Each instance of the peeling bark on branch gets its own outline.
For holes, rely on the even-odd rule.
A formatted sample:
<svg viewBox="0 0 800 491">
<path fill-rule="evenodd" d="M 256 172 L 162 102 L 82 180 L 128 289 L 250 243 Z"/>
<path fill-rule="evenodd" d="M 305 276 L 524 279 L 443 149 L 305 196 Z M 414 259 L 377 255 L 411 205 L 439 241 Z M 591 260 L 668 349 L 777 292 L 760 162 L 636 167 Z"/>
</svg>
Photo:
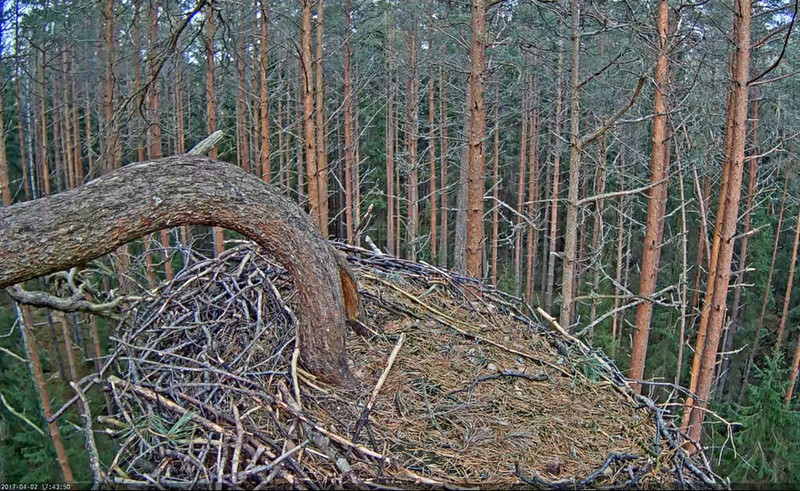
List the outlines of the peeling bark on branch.
<svg viewBox="0 0 800 491">
<path fill-rule="evenodd" d="M 266 183 L 236 167 L 203 157 L 185 155 L 128 165 L 80 187 L 53 196 L 0 209 L 0 288 L 23 281 L 86 263 L 146 234 L 167 228 L 185 225 L 202 225 L 224 227 L 243 234 L 271 252 L 295 280 L 301 317 L 298 333 L 302 350 L 301 359 L 310 372 L 333 384 L 351 386 L 355 383 L 348 369 L 345 353 L 345 301 L 336 253 L 319 233 L 308 215 Z"/>
</svg>

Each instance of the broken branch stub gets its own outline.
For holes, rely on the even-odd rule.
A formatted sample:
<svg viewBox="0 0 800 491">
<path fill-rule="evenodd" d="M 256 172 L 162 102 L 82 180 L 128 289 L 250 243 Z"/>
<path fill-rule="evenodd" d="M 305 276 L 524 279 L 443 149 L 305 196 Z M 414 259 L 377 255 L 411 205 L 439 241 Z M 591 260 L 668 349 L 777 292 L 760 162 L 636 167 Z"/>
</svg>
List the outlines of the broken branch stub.
<svg viewBox="0 0 800 491">
<path fill-rule="evenodd" d="M 182 155 L 158 160 L 131 164 L 76 188 L 51 196 L 0 209 L 0 288 L 33 278 L 84 264 L 147 234 L 167 228 L 185 225 L 219 226 L 238 232 L 265 248 L 286 268 L 296 285 L 300 322 L 297 333 L 301 348 L 301 361 L 311 373 L 332 384 L 352 388 L 356 383 L 348 368 L 345 349 L 346 309 L 337 253 L 320 234 L 307 214 L 299 207 L 259 179 L 234 166 L 201 156 Z M 359 301 L 348 296 L 348 302 Z"/>
</svg>

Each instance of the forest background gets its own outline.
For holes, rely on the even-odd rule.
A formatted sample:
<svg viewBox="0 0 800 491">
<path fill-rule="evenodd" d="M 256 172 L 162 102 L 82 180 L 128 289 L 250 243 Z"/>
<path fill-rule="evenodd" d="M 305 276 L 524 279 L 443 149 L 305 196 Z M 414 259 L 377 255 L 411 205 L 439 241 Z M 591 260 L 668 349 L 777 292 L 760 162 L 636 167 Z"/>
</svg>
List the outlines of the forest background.
<svg viewBox="0 0 800 491">
<path fill-rule="evenodd" d="M 800 292 L 792 288 L 800 233 L 800 182 L 795 164 L 799 116 L 797 1 L 656 1 L 392 0 L 288 1 L 0 0 L 0 187 L 4 207 L 72 188 L 128 163 L 183 153 L 217 129 L 226 135 L 210 153 L 264 179 L 307 208 L 327 237 L 362 244 L 368 239 L 390 254 L 464 271 L 544 309 L 571 331 L 609 354 L 641 389 L 673 412 L 695 442 L 702 440 L 718 471 L 740 484 L 800 484 L 800 418 L 792 394 L 800 358 Z M 68 423 L 43 431 L 53 410 L 73 395 L 67 383 L 94 369 L 108 346 L 110 323 L 100 316 L 18 307 L 6 296 L 0 306 L 0 392 L 0 480 L 7 482 L 59 481 L 68 466 L 81 480 L 89 473 L 80 430 Z M 199 227 L 183 227 L 143 238 L 96 265 L 98 290 L 150 288 L 180 269 L 188 246 L 213 256 L 236 234 Z M 56 294 L 56 281 L 28 284 Z M 68 412 L 65 420 L 79 426 L 78 413 Z"/>
</svg>

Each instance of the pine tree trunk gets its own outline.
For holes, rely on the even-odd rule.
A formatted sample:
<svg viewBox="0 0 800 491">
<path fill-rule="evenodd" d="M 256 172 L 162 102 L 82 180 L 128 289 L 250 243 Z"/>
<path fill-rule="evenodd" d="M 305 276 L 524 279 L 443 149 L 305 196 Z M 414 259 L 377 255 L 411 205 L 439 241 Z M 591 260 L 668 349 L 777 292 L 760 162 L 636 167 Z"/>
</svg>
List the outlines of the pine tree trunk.
<svg viewBox="0 0 800 491">
<path fill-rule="evenodd" d="M 326 147 L 326 136 L 324 102 L 323 67 L 323 0 L 318 0 L 316 15 L 316 52 L 314 65 L 315 69 L 315 93 L 316 99 L 315 106 L 316 110 L 315 114 L 316 130 L 316 172 L 319 224 L 320 229 L 324 237 L 328 237 L 328 167 Z"/>
<path fill-rule="evenodd" d="M 260 88 L 260 118 L 261 134 L 260 155 L 261 177 L 266 182 L 271 182 L 270 155 L 269 109 L 268 74 L 268 46 L 269 6 L 268 0 L 258 0 L 260 8 L 260 35 L 259 44 Z M 283 151 L 282 143 L 280 140 L 283 133 L 283 129 L 279 124 L 279 152 Z M 278 96 L 278 118 L 281 119 L 281 98 Z"/>
<path fill-rule="evenodd" d="M 515 293 L 518 297 L 521 290 L 522 274 L 521 267 L 522 247 L 524 236 L 524 229 L 522 225 L 522 215 L 524 208 L 526 187 L 527 147 L 527 132 L 528 92 L 529 88 L 527 83 L 528 77 L 527 72 L 524 76 L 524 83 L 521 84 L 521 110 L 519 146 L 520 150 L 517 180 L 517 194 L 516 215 L 514 233 L 515 238 L 514 247 L 514 251 L 513 276 L 515 280 Z"/>
<path fill-rule="evenodd" d="M 706 341 L 703 347 L 702 358 L 695 392 L 698 397 L 698 407 L 692 406 L 690 410 L 688 433 L 692 440 L 699 441 L 702 433 L 702 423 L 705 417 L 705 408 L 708 404 L 714 373 L 718 346 L 726 309 L 726 301 L 731 271 L 731 265 L 741 189 L 744 162 L 750 59 L 750 30 L 751 8 L 750 0 L 739 0 L 736 4 L 735 16 L 737 25 L 735 29 L 736 59 L 733 72 L 733 92 L 730 171 L 727 195 L 723 198 L 728 202 L 724 207 L 724 215 L 718 235 L 725 239 L 720 242 L 718 261 L 713 271 L 716 276 L 708 323 Z"/>
<path fill-rule="evenodd" d="M 580 30 L 580 0 L 571 0 L 571 30 L 570 127 L 570 157 L 567 208 L 565 224 L 565 241 L 562 265 L 562 300 L 560 312 L 560 323 L 571 332 L 575 331 L 572 321 L 575 276 L 577 236 L 578 230 L 577 217 L 579 192 L 581 157 L 582 150 L 579 145 L 580 133 L 580 94 L 579 79 L 581 35 Z"/>
<path fill-rule="evenodd" d="M 601 263 L 603 258 L 602 244 L 603 238 L 603 211 L 604 199 L 598 199 L 595 203 L 594 221 L 592 235 L 592 249 L 594 276 L 592 284 L 592 296 L 589 320 L 591 325 L 595 322 L 597 315 L 597 296 L 599 288 Z M 598 140 L 598 145 L 600 165 L 597 170 L 595 178 L 595 184 L 594 191 L 595 195 L 602 195 L 605 191 L 606 177 L 607 149 L 605 136 L 601 136 Z M 588 339 L 591 341 L 593 337 L 593 330 L 588 333 Z"/>
<path fill-rule="evenodd" d="M 29 307 L 16 305 L 17 313 L 21 321 L 20 331 L 27 355 L 32 376 L 40 401 L 45 421 L 49 421 L 53 414 L 50 396 L 48 392 L 39 354 L 39 348 L 33 330 L 32 316 Z M 56 422 L 49 422 L 48 428 L 56 453 L 63 480 L 70 485 L 75 483 L 71 468 L 68 460 L 59 428 Z"/>
<path fill-rule="evenodd" d="M 441 158 L 440 171 L 441 195 L 441 205 L 440 209 L 441 217 L 441 223 L 439 253 L 439 259 L 438 264 L 443 267 L 447 267 L 448 261 L 448 238 L 449 232 L 448 227 L 449 201 L 448 178 L 448 119 L 447 86 L 449 82 L 448 74 L 445 68 L 440 67 L 440 84 L 439 88 L 440 108 L 440 124 L 441 128 L 440 143 L 440 154 Z M 443 48 L 443 54 L 446 54 L 447 49 L 446 44 Z"/>
<path fill-rule="evenodd" d="M 391 13 L 387 13 L 386 44 L 387 82 L 386 136 L 385 150 L 386 160 L 387 200 L 387 243 L 386 247 L 389 254 L 399 255 L 399 251 L 395 247 L 395 178 L 394 155 L 394 91 L 392 61 L 392 21 Z"/>
<path fill-rule="evenodd" d="M 492 234 L 491 281 L 494 286 L 498 285 L 498 259 L 499 213 L 499 80 L 495 80 L 495 100 L 494 115 L 495 123 L 494 127 L 493 154 L 493 187 L 492 218 Z"/>
<path fill-rule="evenodd" d="M 468 180 L 466 234 L 466 274 L 476 278 L 482 278 L 482 249 L 484 234 L 483 224 L 485 181 L 485 128 L 486 118 L 484 102 L 484 79 L 485 51 L 488 33 L 486 27 L 486 0 L 472 0 L 471 40 L 470 55 L 470 81 L 468 89 L 471 97 L 469 107 L 470 121 L 468 163 Z"/>
<path fill-rule="evenodd" d="M 667 0 L 659 0 L 657 20 L 659 58 L 656 67 L 655 80 L 654 111 L 650 187 L 639 290 L 639 296 L 646 300 L 638 304 L 637 308 L 631 356 L 631 365 L 628 377 L 634 380 L 643 380 L 653 308 L 652 298 L 657 284 L 662 244 L 668 185 L 666 181 L 668 174 L 667 148 L 668 144 L 666 127 L 667 121 L 667 108 L 666 95 L 668 79 L 668 62 L 667 58 L 669 9 Z M 641 392 L 641 384 L 633 384 L 632 388 L 637 394 Z"/>
<path fill-rule="evenodd" d="M 205 81 L 207 134 L 211 136 L 217 129 L 217 123 L 215 83 L 215 54 L 214 39 L 216 32 L 216 15 L 214 11 L 214 3 L 208 5 L 206 12 L 206 31 L 204 39 L 204 44 L 206 59 Z M 220 227 L 213 228 L 214 249 L 217 256 L 225 249 L 224 242 L 224 232 Z M 208 154 L 211 158 L 217 158 L 218 154 L 218 150 L 215 146 Z"/>
<path fill-rule="evenodd" d="M 429 62 L 428 101 L 429 128 L 428 145 L 430 161 L 429 170 L 429 191 L 428 196 L 430 216 L 430 234 L 431 262 L 435 261 L 437 256 L 438 237 L 437 230 L 437 220 L 438 216 L 437 205 L 437 183 L 435 143 L 435 100 L 433 60 L 434 52 L 433 44 L 434 2 L 431 0 L 430 5 L 428 50 L 431 55 Z"/>
<path fill-rule="evenodd" d="M 755 195 L 758 165 L 757 158 L 757 141 L 759 109 L 759 103 L 756 96 L 753 105 L 752 132 L 753 138 L 749 159 L 749 168 L 748 187 L 745 208 L 744 224 L 742 232 L 742 237 L 739 256 L 739 272 L 735 281 L 736 286 L 727 330 L 724 338 L 722 359 L 718 373 L 717 396 L 722 397 L 728 378 L 731 359 L 731 354 L 739 324 L 740 310 L 744 283 L 746 275 L 747 265 L 749 235 L 751 231 L 753 199 Z"/>
<path fill-rule="evenodd" d="M 529 171 L 528 194 L 529 198 L 528 215 L 532 223 L 528 225 L 528 236 L 526 282 L 526 298 L 529 304 L 533 305 L 533 280 L 536 271 L 537 249 L 539 230 L 534 224 L 538 221 L 539 177 L 538 135 L 539 131 L 539 100 L 537 83 L 534 78 L 533 92 L 535 99 L 529 121 Z"/>
<path fill-rule="evenodd" d="M 354 150 L 352 100 L 351 63 L 350 41 L 351 33 L 351 0 L 346 0 L 345 11 L 344 69 L 343 82 L 344 141 L 345 148 L 344 153 L 345 214 L 346 230 L 346 236 L 348 243 L 352 244 L 354 240 L 353 195 L 353 178 L 352 173 L 354 165 Z"/>
<path fill-rule="evenodd" d="M 417 29 L 412 29 L 407 33 L 408 65 L 408 71 L 406 83 L 405 143 L 409 175 L 407 196 L 408 200 L 408 232 L 407 243 L 409 260 L 417 261 L 419 220 L 419 197 L 418 140 L 419 119 L 417 109 L 418 91 L 417 68 Z"/>
<path fill-rule="evenodd" d="M 557 50 L 558 54 L 556 81 L 556 90 L 554 144 L 554 152 L 552 176 L 552 188 L 550 210 L 551 214 L 550 223 L 547 280 L 545 295 L 545 310 L 553 314 L 553 304 L 556 254 L 558 231 L 558 210 L 561 150 L 561 129 L 562 91 L 561 81 L 563 70 L 563 38 L 559 37 Z"/>
</svg>

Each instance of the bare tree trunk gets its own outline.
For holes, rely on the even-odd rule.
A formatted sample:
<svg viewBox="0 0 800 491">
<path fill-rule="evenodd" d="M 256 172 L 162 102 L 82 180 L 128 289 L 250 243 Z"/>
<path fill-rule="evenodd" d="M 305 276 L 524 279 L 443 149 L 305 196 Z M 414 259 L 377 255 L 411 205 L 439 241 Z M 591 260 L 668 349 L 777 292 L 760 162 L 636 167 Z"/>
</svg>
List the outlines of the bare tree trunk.
<svg viewBox="0 0 800 491">
<path fill-rule="evenodd" d="M 268 46 L 269 6 L 268 0 L 258 0 L 260 8 L 260 29 L 259 50 L 260 72 L 260 116 L 261 134 L 260 155 L 261 177 L 266 182 L 271 182 L 269 126 L 268 71 Z M 283 128 L 279 126 L 279 151 L 283 151 L 281 139 L 283 132 Z M 280 111 L 281 98 L 278 97 L 278 115 L 279 121 L 281 116 Z"/>
<path fill-rule="evenodd" d="M 716 276 L 708 323 L 706 341 L 704 345 L 696 389 L 699 403 L 690 408 L 688 434 L 695 441 L 699 441 L 702 433 L 702 424 L 709 399 L 713 378 L 718 346 L 726 309 L 726 301 L 731 271 L 731 265 L 738 212 L 744 162 L 750 59 L 750 30 L 751 8 L 750 0 L 738 0 L 735 5 L 735 18 L 738 25 L 735 29 L 736 58 L 733 80 L 733 99 L 730 171 L 724 214 L 719 235 L 722 239 L 719 248 L 718 262 L 714 270 Z"/>
<path fill-rule="evenodd" d="M 439 89 L 440 103 L 440 123 L 441 127 L 440 146 L 441 162 L 440 166 L 441 200 L 441 229 L 440 233 L 439 260 L 438 264 L 443 267 L 447 267 L 448 257 L 448 237 L 449 233 L 448 226 L 449 200 L 448 177 L 448 119 L 447 86 L 449 82 L 448 74 L 445 68 L 440 67 L 440 85 Z M 446 45 L 442 47 L 444 55 L 447 53 Z"/>
<path fill-rule="evenodd" d="M 344 343 L 346 308 L 357 304 L 358 298 L 342 292 L 342 281 L 350 281 L 336 255 L 302 210 L 260 180 L 236 167 L 206 158 L 184 155 L 165 159 L 129 165 L 88 185 L 46 198 L 0 209 L 0 288 L 87 262 L 145 234 L 165 228 L 189 224 L 221 226 L 235 231 L 253 240 L 273 254 L 295 280 L 302 320 L 300 327 L 301 357 L 309 370 L 333 384 L 352 385 L 353 380 L 347 367 Z M 31 248 L 33 242 L 47 244 L 47 247 Z"/>
<path fill-rule="evenodd" d="M 5 143 L 4 115 L 2 103 L 3 95 L 0 89 L 0 193 L 2 196 L 2 201 L 4 206 L 10 206 L 12 201 L 8 172 L 8 162 Z M 2 22 L 0 22 L 0 43 L 2 40 Z M 20 139 L 21 146 L 25 147 Z M 23 167 L 23 175 L 24 173 L 24 164 Z"/>
<path fill-rule="evenodd" d="M 435 146 L 435 100 L 433 60 L 434 54 L 433 44 L 434 40 L 433 34 L 434 16 L 434 2 L 431 0 L 430 5 L 428 50 L 430 54 L 429 64 L 428 99 L 429 128 L 428 143 L 430 162 L 429 171 L 429 190 L 428 200 L 430 204 L 430 237 L 431 259 L 432 263 L 436 260 L 437 254 L 438 239 L 437 234 L 437 220 L 438 216 L 437 207 L 436 161 Z"/>
<path fill-rule="evenodd" d="M 570 156 L 567 209 L 565 224 L 565 238 L 564 253 L 562 259 L 562 300 L 560 312 L 560 321 L 561 325 L 573 332 L 572 317 L 575 275 L 577 235 L 578 230 L 577 223 L 581 158 L 581 149 L 579 144 L 580 134 L 580 92 L 579 79 L 581 35 L 580 28 L 580 0 L 571 0 L 570 16 L 571 20 L 570 120 Z"/>
<path fill-rule="evenodd" d="M 538 222 L 539 176 L 538 136 L 539 130 L 539 100 L 537 82 L 534 77 L 533 91 L 535 99 L 529 121 L 529 171 L 528 194 L 529 198 L 528 211 L 529 219 L 533 222 L 528 227 L 527 267 L 526 274 L 526 299 L 530 305 L 533 301 L 533 280 L 536 271 L 537 253 L 537 247 L 539 231 L 535 223 Z"/>
<path fill-rule="evenodd" d="M 487 7 L 486 0 L 472 0 L 471 40 L 470 55 L 470 79 L 469 90 L 471 98 L 468 108 L 470 113 L 468 191 L 467 195 L 466 252 L 466 275 L 478 278 L 482 278 L 482 249 L 484 234 L 483 224 L 485 181 L 485 130 L 486 118 L 484 102 L 484 79 L 485 49 L 487 44 L 486 13 Z"/>
<path fill-rule="evenodd" d="M 249 136 L 249 125 L 247 121 L 247 103 L 245 53 L 245 44 L 244 37 L 239 33 L 236 44 L 234 57 L 238 84 L 237 85 L 238 93 L 235 104 L 236 120 L 237 156 L 238 164 L 247 172 L 251 174 Z M 244 13 L 240 11 L 239 19 L 240 23 L 240 32 L 244 27 Z"/>
<path fill-rule="evenodd" d="M 214 39 L 216 32 L 215 2 L 211 2 L 207 7 L 206 22 L 206 32 L 204 40 L 206 59 L 205 81 L 206 87 L 206 101 L 207 133 L 211 136 L 217 129 L 216 99 L 215 90 L 215 54 Z M 224 232 L 220 227 L 214 227 L 213 232 L 215 254 L 218 256 L 224 249 Z M 218 154 L 217 148 L 213 147 L 209 153 L 210 158 L 217 158 Z"/>
<path fill-rule="evenodd" d="M 645 301 L 638 304 L 631 355 L 631 365 L 628 377 L 635 380 L 643 380 L 653 308 L 652 299 L 657 283 L 663 233 L 667 194 L 667 181 L 669 163 L 666 159 L 668 143 L 666 127 L 667 121 L 667 111 L 666 94 L 668 79 L 668 62 L 667 58 L 669 9 L 667 0 L 659 0 L 657 20 L 659 58 L 656 65 L 655 83 L 651 175 L 647 215 L 639 290 L 639 294 Z M 641 384 L 633 384 L 632 388 L 637 394 L 641 392 Z"/>
<path fill-rule="evenodd" d="M 789 307 L 793 285 L 793 279 L 794 275 L 798 250 L 798 245 L 800 241 L 800 206 L 798 209 L 798 219 L 790 262 L 789 274 L 786 285 L 783 305 L 783 309 L 780 321 L 775 348 L 776 352 L 780 351 L 785 332 L 786 322 L 788 317 Z"/>
<path fill-rule="evenodd" d="M 545 310 L 552 314 L 553 310 L 553 297 L 558 229 L 558 208 L 561 150 L 561 127 L 562 93 L 561 81 L 563 70 L 563 38 L 559 37 L 558 42 L 558 57 L 556 79 L 556 102 L 555 107 L 554 152 L 552 176 L 551 212 L 549 242 L 547 281 L 545 295 Z"/>
<path fill-rule="evenodd" d="M 592 295 L 590 313 L 590 326 L 596 320 L 597 308 L 597 300 L 596 296 L 599 290 L 600 272 L 602 260 L 603 224 L 603 211 L 604 199 L 598 199 L 595 204 L 594 220 L 592 234 L 592 249 L 594 276 L 592 284 Z M 605 192 L 607 152 L 606 139 L 602 135 L 598 140 L 598 145 L 600 165 L 597 169 L 595 177 L 595 184 L 594 191 L 595 195 L 601 195 Z M 587 336 L 590 341 L 593 337 L 593 329 Z"/>
<path fill-rule="evenodd" d="M 728 379 L 731 359 L 730 353 L 733 348 L 736 333 L 738 329 L 742 294 L 747 268 L 748 242 L 751 229 L 753 200 L 756 190 L 756 183 L 758 166 L 757 157 L 757 141 L 759 109 L 759 100 L 755 98 L 753 106 L 752 131 L 753 139 L 749 158 L 750 162 L 749 168 L 748 187 L 745 210 L 744 224 L 742 232 L 742 237 L 739 256 L 739 272 L 735 281 L 736 285 L 728 327 L 724 338 L 723 353 L 718 375 L 718 396 L 721 397 Z"/>
<path fill-rule="evenodd" d="M 469 171 L 469 144 L 471 120 L 471 92 L 468 88 L 465 95 L 465 104 L 464 121 L 462 129 L 462 140 L 464 143 L 459 162 L 459 170 L 456 202 L 455 233 L 453 261 L 455 270 L 464 273 L 466 269 L 467 218 L 468 185 Z"/>
<path fill-rule="evenodd" d="M 313 0 L 301 0 L 302 12 L 301 37 L 301 72 L 300 77 L 302 89 L 305 162 L 308 185 L 308 201 L 309 211 L 317 227 L 321 231 L 323 227 L 320 221 L 320 200 L 318 177 L 316 141 L 314 114 L 314 104 L 313 81 L 314 74 L 311 47 L 311 7 Z"/>
<path fill-rule="evenodd" d="M 754 337 L 753 345 L 744 372 L 743 380 L 738 399 L 739 405 L 743 402 L 749 381 L 749 377 L 760 342 L 760 336 L 764 321 L 770 290 L 771 292 L 776 257 L 781 236 L 781 230 L 782 226 L 789 180 L 789 172 L 792 166 L 787 163 L 785 175 L 780 209 L 773 247 L 770 267 L 767 279 L 760 313 Z"/>
<path fill-rule="evenodd" d="M 418 130 L 419 126 L 417 109 L 418 91 L 417 68 L 417 29 L 411 29 L 407 34 L 408 64 L 408 71 L 406 85 L 405 143 L 409 169 L 409 175 L 407 196 L 408 200 L 408 228 L 407 245 L 409 249 L 408 257 L 413 261 L 417 261 L 419 220 L 419 203 L 418 194 L 419 190 L 418 149 Z"/>
<path fill-rule="evenodd" d="M 495 123 L 494 127 L 493 172 L 493 187 L 492 218 L 492 239 L 491 274 L 491 281 L 493 285 L 498 285 L 498 247 L 499 225 L 499 80 L 495 80 L 495 100 L 494 115 Z"/>
<path fill-rule="evenodd" d="M 47 389 L 44 375 L 39 357 L 39 347 L 34 334 L 30 310 L 27 306 L 15 305 L 21 324 L 20 332 L 27 355 L 32 376 L 41 404 L 43 414 L 45 421 L 49 421 L 53 414 L 50 396 Z M 54 421 L 48 423 L 48 428 L 56 453 L 62 476 L 65 482 L 71 484 L 75 483 L 66 453 L 58 424 Z"/>
<path fill-rule="evenodd" d="M 351 60 L 350 42 L 351 28 L 351 0 L 346 0 L 345 11 L 344 69 L 343 82 L 343 97 L 345 156 L 344 160 L 345 200 L 345 210 L 346 236 L 348 243 L 353 243 L 354 239 L 353 194 L 354 194 L 353 185 L 354 150 L 352 101 Z"/>
<path fill-rule="evenodd" d="M 328 167 L 326 145 L 326 133 L 324 111 L 323 59 L 323 0 L 318 0 L 316 15 L 316 46 L 315 65 L 316 127 L 317 134 L 316 145 L 317 156 L 316 161 L 316 172 L 318 203 L 319 226 L 323 236 L 328 237 Z"/>
<path fill-rule="evenodd" d="M 615 280 L 614 299 L 614 313 L 612 316 L 612 341 L 617 341 L 618 337 L 621 333 L 622 327 L 620 320 L 620 314 L 617 310 L 619 307 L 623 272 L 624 230 L 625 212 L 625 196 L 620 194 L 618 200 L 617 225 L 618 229 L 617 234 L 617 250 Z M 618 192 L 625 192 L 625 143 L 621 141 L 619 159 L 619 163 Z M 616 351 L 616 342 L 612 351 L 612 357 Z"/>
<path fill-rule="evenodd" d="M 527 129 L 528 97 L 528 73 L 523 76 L 523 82 L 521 85 L 521 108 L 520 131 L 520 150 L 517 183 L 517 196 L 516 215 L 514 233 L 515 238 L 514 247 L 514 261 L 513 265 L 514 271 L 513 276 L 515 280 L 515 295 L 520 296 L 522 278 L 521 265 L 522 248 L 524 233 L 524 229 L 522 225 L 522 214 L 524 209 L 526 185 L 527 147 Z"/>
<path fill-rule="evenodd" d="M 389 11 L 386 18 L 387 27 L 386 30 L 386 47 L 387 81 L 386 138 L 385 150 L 386 160 L 387 200 L 387 251 L 391 254 L 399 255 L 399 251 L 395 250 L 395 178 L 394 155 L 394 90 L 392 60 L 392 17 Z"/>
</svg>

